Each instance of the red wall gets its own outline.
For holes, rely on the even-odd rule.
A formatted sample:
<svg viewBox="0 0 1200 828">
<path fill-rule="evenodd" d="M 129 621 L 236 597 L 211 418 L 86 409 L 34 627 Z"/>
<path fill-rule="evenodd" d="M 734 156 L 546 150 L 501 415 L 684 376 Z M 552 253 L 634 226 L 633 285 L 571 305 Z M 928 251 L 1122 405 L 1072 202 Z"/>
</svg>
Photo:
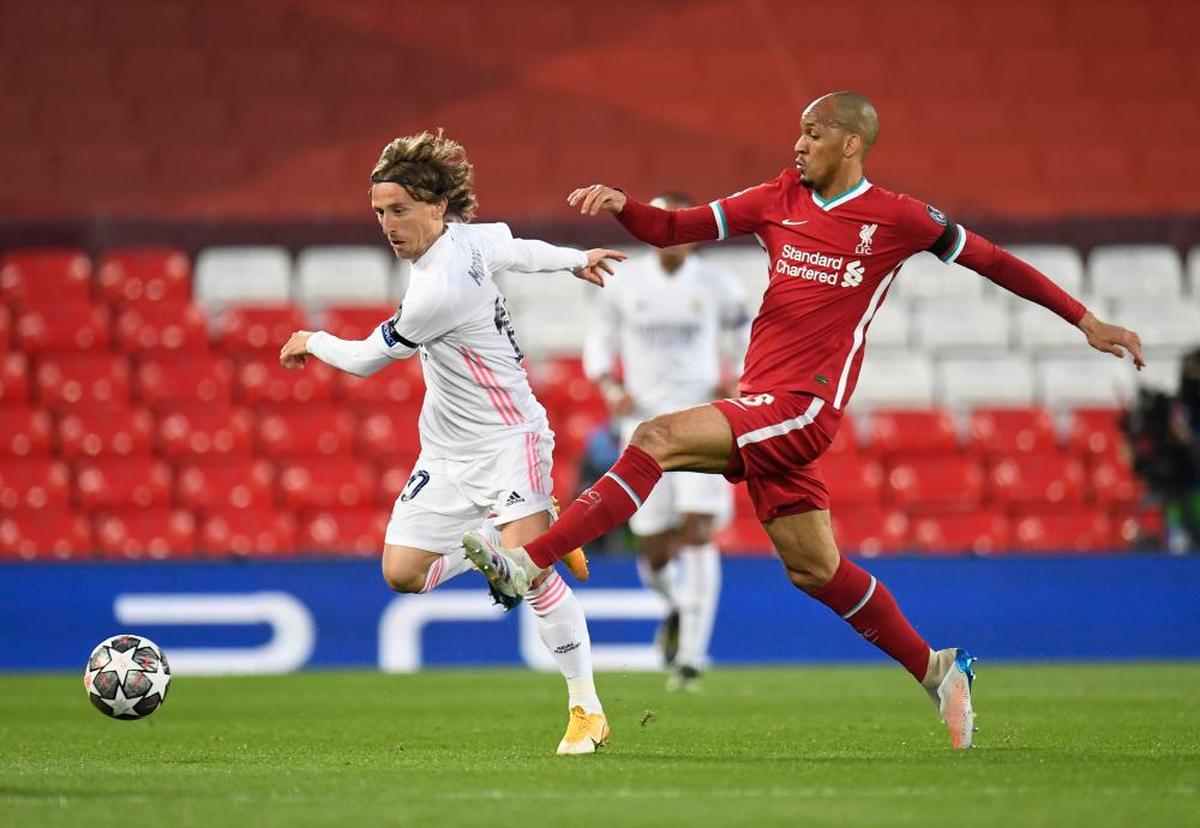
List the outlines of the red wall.
<svg viewBox="0 0 1200 828">
<path fill-rule="evenodd" d="M 103 3 L 40 0 L 0 5 L 0 217 L 236 218 L 351 217 L 365 215 L 365 178 L 383 144 L 394 135 L 440 126 L 465 143 L 475 163 L 484 216 L 562 218 L 569 189 L 599 179 L 643 193 L 670 186 L 710 198 L 767 178 L 789 163 L 799 110 L 825 90 L 853 87 L 876 99 L 884 130 L 868 170 L 875 181 L 928 198 L 957 214 L 1005 218 L 1200 213 L 1200 59 L 1193 42 L 1200 25 L 1200 3 L 1178 2 L 860 0 L 835 6 L 778 0 L 731 2 L 501 2 L 409 3 L 399 0 L 107 1 Z"/>
</svg>

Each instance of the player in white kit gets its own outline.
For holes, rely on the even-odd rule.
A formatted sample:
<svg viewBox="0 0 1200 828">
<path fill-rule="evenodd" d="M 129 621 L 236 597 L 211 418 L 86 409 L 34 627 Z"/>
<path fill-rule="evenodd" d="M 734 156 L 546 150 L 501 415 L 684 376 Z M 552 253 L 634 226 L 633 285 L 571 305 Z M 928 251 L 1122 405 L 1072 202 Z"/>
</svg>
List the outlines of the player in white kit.
<svg viewBox="0 0 1200 828">
<path fill-rule="evenodd" d="M 637 424 L 660 414 L 710 402 L 713 398 L 737 396 L 735 381 L 749 340 L 749 321 L 743 287 L 733 275 L 691 255 L 695 245 L 682 245 L 645 253 L 623 266 L 621 276 L 599 296 L 595 319 L 585 340 L 584 365 L 587 375 L 601 386 L 613 417 L 619 420 L 623 444 L 628 442 Z M 707 666 L 709 645 L 719 597 L 721 574 L 719 552 L 713 541 L 713 530 L 732 517 L 732 488 L 721 476 L 689 472 L 668 472 L 628 522 L 639 541 L 638 567 L 644 584 L 664 597 L 669 611 L 658 636 L 666 662 L 673 670 L 668 682 L 668 690 L 694 690 L 701 671 Z M 687 197 L 670 193 L 651 202 L 664 209 L 678 209 L 693 206 Z M 721 380 L 723 356 L 735 375 Z M 615 371 L 618 358 L 623 366 L 623 382 L 617 381 Z"/>
<path fill-rule="evenodd" d="M 374 212 L 397 257 L 411 261 L 409 284 L 399 310 L 363 341 L 346 341 L 324 331 L 294 333 L 280 352 L 284 368 L 302 367 L 308 355 L 361 377 L 373 374 L 397 360 L 419 355 L 427 388 L 419 421 L 421 452 L 409 480 L 397 499 L 386 532 L 382 563 L 385 581 L 399 592 L 426 592 L 469 568 L 460 540 L 466 531 L 481 528 L 508 545 L 520 544 L 547 530 L 552 520 L 551 469 L 554 438 L 544 410 L 531 391 L 513 328 L 493 276 L 502 270 L 525 273 L 570 271 L 580 278 L 603 286 L 603 272 L 612 273 L 608 259 L 624 259 L 623 253 L 599 249 L 582 251 L 514 238 L 505 224 L 469 225 L 477 203 L 471 188 L 472 169 L 461 146 L 441 135 L 423 134 L 394 140 L 385 149 L 371 176 L 370 197 Z M 609 728 L 593 682 L 589 634 L 581 607 L 566 581 L 553 569 L 526 597 L 537 619 L 540 635 L 566 680 L 569 693 L 569 727 L 557 750 L 560 755 L 590 753 L 608 740 Z M 497 594 L 508 609 L 518 602 Z"/>
</svg>

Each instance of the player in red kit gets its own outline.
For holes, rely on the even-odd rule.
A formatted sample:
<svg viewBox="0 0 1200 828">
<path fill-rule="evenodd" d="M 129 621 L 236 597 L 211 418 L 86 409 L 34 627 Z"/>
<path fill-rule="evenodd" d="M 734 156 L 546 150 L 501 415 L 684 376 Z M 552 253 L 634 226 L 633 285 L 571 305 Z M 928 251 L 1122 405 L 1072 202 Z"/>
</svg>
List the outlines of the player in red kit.
<svg viewBox="0 0 1200 828">
<path fill-rule="evenodd" d="M 816 461 L 831 443 L 860 373 L 867 329 L 907 258 L 924 250 L 966 266 L 1012 292 L 1046 307 L 1080 329 L 1092 347 L 1122 358 L 1127 349 L 1139 370 L 1144 364 L 1137 333 L 1101 321 L 1041 273 L 921 201 L 876 187 L 863 176 L 863 164 L 878 135 L 878 116 L 872 103 L 857 93 L 841 92 L 820 97 L 805 109 L 793 167 L 769 181 L 701 207 L 665 211 L 638 202 L 620 191 L 600 184 L 574 191 L 568 200 L 585 214 L 610 213 L 633 235 L 658 247 L 754 234 L 770 256 L 770 281 L 752 330 L 738 397 L 656 417 L 641 424 L 616 464 L 574 502 L 548 531 L 519 549 L 498 549 L 473 534 L 464 539 L 468 555 L 500 591 L 520 595 L 540 572 L 568 552 L 629 519 L 665 471 L 688 470 L 723 474 L 733 482 L 745 481 L 757 512 L 793 584 L 837 613 L 870 642 L 902 664 L 927 691 L 948 726 L 953 748 L 970 747 L 973 738 L 972 657 L 962 648 L 931 649 L 904 616 L 888 589 L 862 568 L 840 555 L 831 530 L 828 493 Z"/>
</svg>

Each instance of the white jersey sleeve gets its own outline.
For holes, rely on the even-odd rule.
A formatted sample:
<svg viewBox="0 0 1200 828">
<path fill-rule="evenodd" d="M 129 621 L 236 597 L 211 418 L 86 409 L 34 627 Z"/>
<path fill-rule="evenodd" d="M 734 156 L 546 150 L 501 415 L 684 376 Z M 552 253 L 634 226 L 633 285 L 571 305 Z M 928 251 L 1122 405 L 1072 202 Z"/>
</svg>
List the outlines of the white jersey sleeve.
<svg viewBox="0 0 1200 828">
<path fill-rule="evenodd" d="M 568 271 L 587 266 L 587 254 L 573 248 L 560 247 L 540 241 L 514 238 L 506 224 L 497 223 L 488 225 L 474 225 L 476 240 L 492 272 L 511 271 L 530 273 Z"/>
<path fill-rule="evenodd" d="M 462 324 L 470 315 L 473 308 L 464 302 L 456 302 L 448 281 L 427 279 L 411 283 L 402 303 L 396 314 L 378 328 L 387 349 L 387 353 L 394 358 L 405 358 L 412 355 L 422 344 L 442 337 Z"/>
<path fill-rule="evenodd" d="M 583 368 L 588 379 L 596 381 L 605 375 L 613 373 L 621 341 L 621 316 L 615 285 L 602 292 L 584 341 L 583 354 Z"/>
<path fill-rule="evenodd" d="M 332 335 L 325 331 L 318 331 L 310 337 L 307 344 L 308 352 L 322 361 L 343 371 L 363 377 L 374 374 L 398 358 L 412 354 L 394 355 L 384 339 L 382 328 L 389 323 L 385 323 L 364 340 L 345 340 Z"/>
</svg>

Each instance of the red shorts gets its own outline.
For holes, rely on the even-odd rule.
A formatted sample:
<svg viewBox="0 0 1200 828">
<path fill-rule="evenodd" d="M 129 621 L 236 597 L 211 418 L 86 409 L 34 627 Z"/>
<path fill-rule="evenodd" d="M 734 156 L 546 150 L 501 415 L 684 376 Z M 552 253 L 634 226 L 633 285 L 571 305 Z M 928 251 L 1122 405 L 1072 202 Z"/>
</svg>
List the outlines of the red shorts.
<svg viewBox="0 0 1200 828">
<path fill-rule="evenodd" d="M 832 442 L 840 422 L 842 412 L 820 398 L 804 393 L 784 391 L 752 394 L 737 398 L 718 400 L 714 404 L 728 421 L 733 432 L 735 443 L 730 462 L 724 476 L 733 483 L 745 481 L 759 521 L 765 522 L 777 517 L 809 511 L 829 508 L 829 494 L 816 461 Z"/>
</svg>

